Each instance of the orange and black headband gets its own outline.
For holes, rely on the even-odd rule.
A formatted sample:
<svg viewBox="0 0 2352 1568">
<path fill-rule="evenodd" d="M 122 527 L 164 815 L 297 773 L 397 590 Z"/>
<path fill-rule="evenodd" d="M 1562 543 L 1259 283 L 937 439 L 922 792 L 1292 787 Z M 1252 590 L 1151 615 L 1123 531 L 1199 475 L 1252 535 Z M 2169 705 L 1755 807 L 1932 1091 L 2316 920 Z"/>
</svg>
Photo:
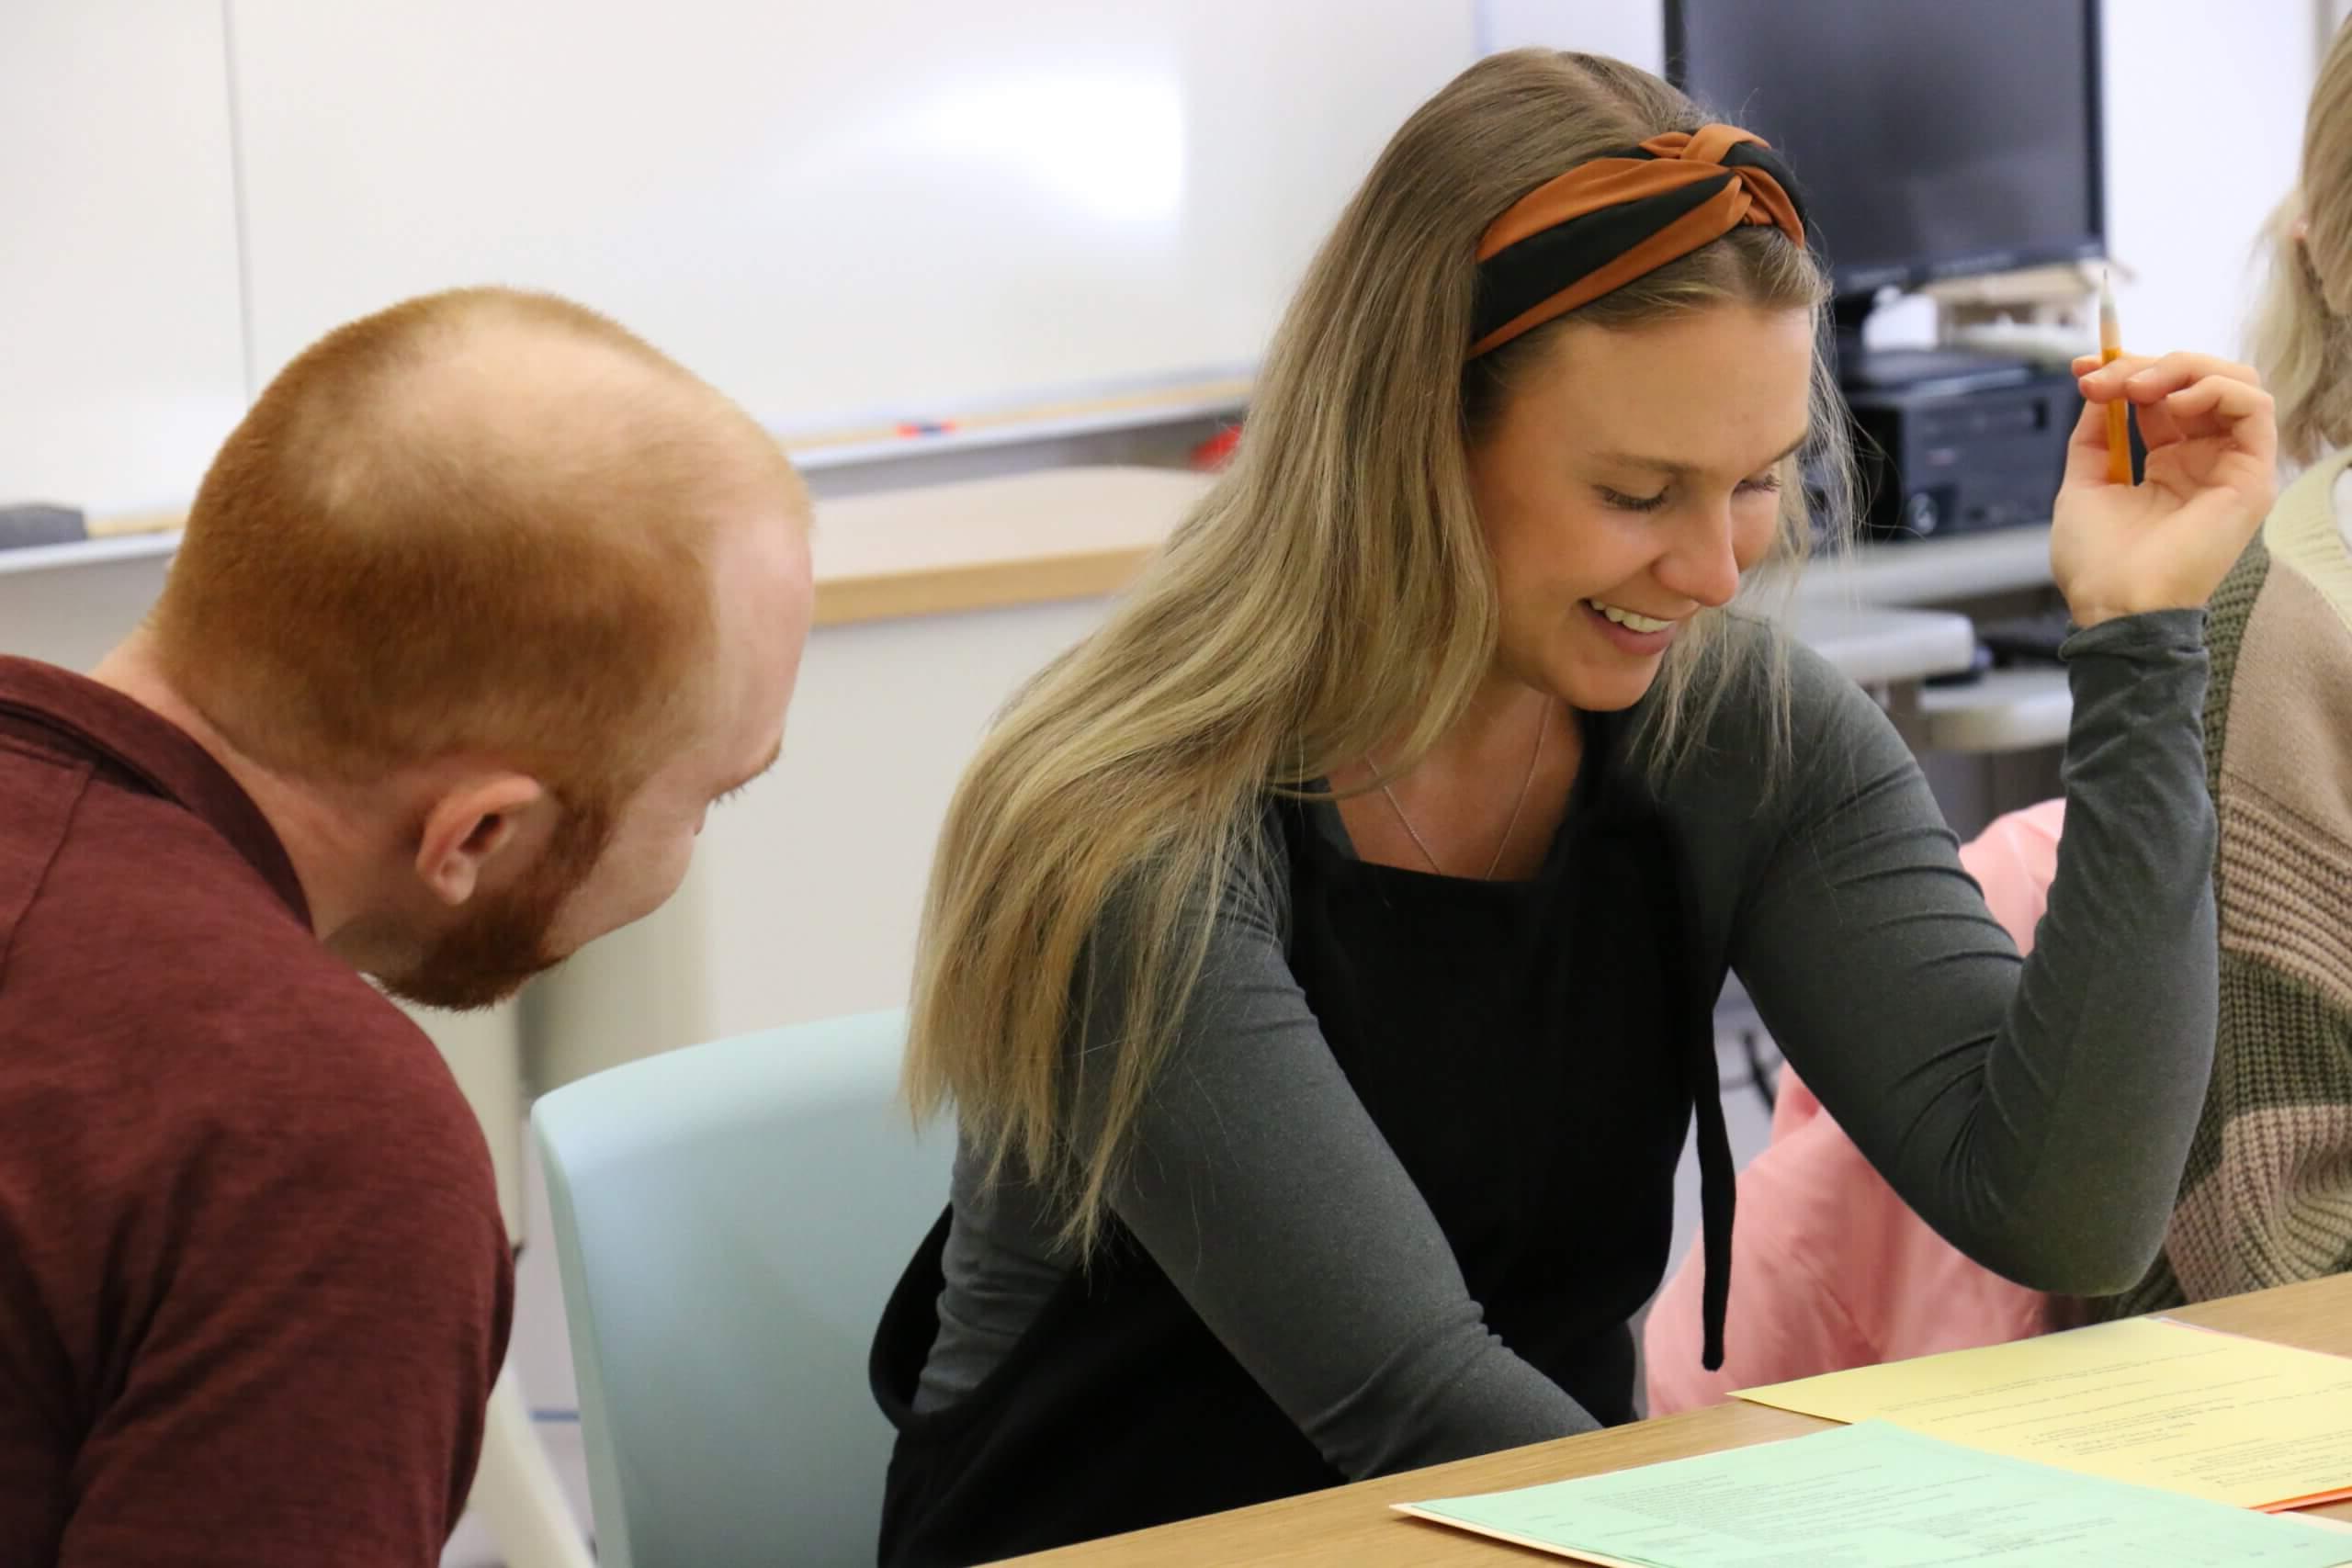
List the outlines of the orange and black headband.
<svg viewBox="0 0 2352 1568">
<path fill-rule="evenodd" d="M 1477 301 L 1469 357 L 1474 358 L 1691 252 L 1744 224 L 1775 226 L 1801 246 L 1806 240 L 1799 189 L 1786 164 L 1762 140 L 1736 127 L 1710 123 L 1695 132 L 1674 132 L 1648 140 L 1632 150 L 1589 161 L 1531 191 L 1488 226 L 1479 243 Z"/>
</svg>

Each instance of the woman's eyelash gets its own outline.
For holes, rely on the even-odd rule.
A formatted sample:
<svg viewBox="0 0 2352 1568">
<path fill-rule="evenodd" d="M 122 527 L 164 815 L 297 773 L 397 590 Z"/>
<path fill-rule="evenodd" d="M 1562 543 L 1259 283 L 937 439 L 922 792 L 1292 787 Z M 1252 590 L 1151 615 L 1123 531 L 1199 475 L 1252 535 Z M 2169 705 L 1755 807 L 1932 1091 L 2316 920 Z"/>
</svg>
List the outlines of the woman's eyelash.
<svg viewBox="0 0 2352 1568">
<path fill-rule="evenodd" d="M 1612 509 L 1637 513 L 1651 513 L 1663 507 L 1670 495 L 1670 486 L 1650 496 L 1633 496 L 1603 485 L 1598 488 L 1603 502 Z M 1749 492 L 1777 492 L 1781 487 L 1781 479 L 1776 472 L 1743 480 L 1737 489 Z"/>
<path fill-rule="evenodd" d="M 1604 486 L 1599 489 L 1604 503 L 1616 510 L 1636 513 L 1653 512 L 1662 507 L 1668 497 L 1668 491 L 1665 490 L 1647 497 L 1631 496 Z"/>
</svg>

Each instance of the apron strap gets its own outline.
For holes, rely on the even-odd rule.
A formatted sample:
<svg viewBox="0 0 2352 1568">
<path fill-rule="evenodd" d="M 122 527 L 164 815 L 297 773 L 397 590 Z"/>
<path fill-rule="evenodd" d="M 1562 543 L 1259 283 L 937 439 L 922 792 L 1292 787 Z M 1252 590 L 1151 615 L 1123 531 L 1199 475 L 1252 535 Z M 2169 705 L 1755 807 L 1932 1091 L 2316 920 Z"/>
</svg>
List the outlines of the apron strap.
<svg viewBox="0 0 2352 1568">
<path fill-rule="evenodd" d="M 1732 1269 L 1732 1240 L 1736 1183 L 1711 1030 L 1691 1047 L 1691 1089 L 1697 1122 L 1698 1157 L 1702 1213 L 1703 1316 L 1702 1366 L 1709 1371 L 1720 1371 L 1724 1361 L 1724 1331 Z"/>
</svg>

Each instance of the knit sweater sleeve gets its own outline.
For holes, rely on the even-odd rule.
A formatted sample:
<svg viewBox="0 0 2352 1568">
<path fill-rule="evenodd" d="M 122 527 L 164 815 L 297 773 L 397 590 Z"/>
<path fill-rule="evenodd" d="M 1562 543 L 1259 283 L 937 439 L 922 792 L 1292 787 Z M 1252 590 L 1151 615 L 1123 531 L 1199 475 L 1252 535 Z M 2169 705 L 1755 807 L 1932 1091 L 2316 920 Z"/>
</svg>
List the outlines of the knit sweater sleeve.
<svg viewBox="0 0 2352 1568">
<path fill-rule="evenodd" d="M 2221 981 L 2214 1068 L 2160 1263 L 2114 1310 L 2148 1311 L 2352 1270 L 2352 555 L 2335 514 L 2347 490 L 2341 456 L 2307 473 L 2282 495 L 2263 534 L 2214 597 L 2210 637 L 2216 673 L 2207 712 L 2209 773 L 2220 824 L 2214 872 Z"/>
</svg>

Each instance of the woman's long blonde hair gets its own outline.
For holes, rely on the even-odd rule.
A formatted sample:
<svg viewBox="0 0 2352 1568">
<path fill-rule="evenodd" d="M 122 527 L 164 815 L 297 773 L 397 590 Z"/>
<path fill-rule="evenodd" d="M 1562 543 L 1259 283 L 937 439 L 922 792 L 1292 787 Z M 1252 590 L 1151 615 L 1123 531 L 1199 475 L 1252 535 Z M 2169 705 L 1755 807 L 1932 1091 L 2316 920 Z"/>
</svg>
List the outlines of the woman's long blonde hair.
<svg viewBox="0 0 2352 1568">
<path fill-rule="evenodd" d="M 964 776 L 941 834 L 928 893 L 912 1000 L 907 1087 L 919 1115 L 951 1100 L 992 1178 L 1015 1166 L 1060 1203 L 1069 1242 L 1092 1242 L 1135 1117 L 1195 986 L 1224 887 L 1263 875 L 1261 815 L 1269 792 L 1299 786 L 1381 745 L 1408 768 L 1456 720 L 1496 655 L 1497 615 L 1490 564 L 1472 502 L 1466 446 L 1552 332 L 1539 330 L 1465 367 L 1480 232 L 1520 196 L 1573 165 L 1704 119 L 1687 98 L 1649 73 L 1604 58 L 1525 50 L 1481 61 L 1432 97 L 1397 131 L 1310 266 L 1262 366 L 1236 459 L 1098 631 L 1045 670 L 1008 707 Z M 1748 226 L 1562 319 L 1619 327 L 1724 303 L 1820 310 L 1828 288 L 1814 258 L 1776 231 Z M 1648 705 L 1645 747 L 1661 767 L 1755 659 L 1724 659 L 1722 617 L 1702 614 L 1677 642 Z M 1786 475 L 1779 558 L 1801 559 L 1812 536 L 1803 473 L 1842 517 L 1849 468 L 1842 413 L 1826 367 L 1815 365 L 1812 448 Z M 1786 682 L 1776 640 L 1752 694 L 1786 721 Z M 1091 1005 L 1116 1016 L 1115 1036 L 1089 1029 Z"/>
<path fill-rule="evenodd" d="M 2297 189 L 2276 210 L 2266 231 L 2271 273 L 2254 312 L 2251 332 L 2253 359 L 2275 398 L 2282 457 L 2295 464 L 2310 464 L 2326 450 L 2352 441 L 2352 24 L 2339 29 L 2320 68 L 2307 113 Z"/>
</svg>

